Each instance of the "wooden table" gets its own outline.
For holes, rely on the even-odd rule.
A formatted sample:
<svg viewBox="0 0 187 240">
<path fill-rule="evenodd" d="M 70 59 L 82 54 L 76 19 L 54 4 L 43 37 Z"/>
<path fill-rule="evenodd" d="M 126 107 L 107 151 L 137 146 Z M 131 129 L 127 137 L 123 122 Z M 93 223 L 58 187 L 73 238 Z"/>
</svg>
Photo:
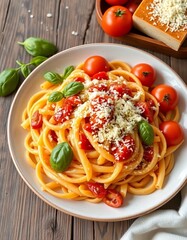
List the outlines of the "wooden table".
<svg viewBox="0 0 187 240">
<path fill-rule="evenodd" d="M 74 240 L 115 240 L 120 239 L 132 223 L 133 220 L 112 223 L 102 222 L 96 222 L 85 220 L 70 216 L 53 208 L 45 203 L 32 192 L 18 174 L 11 158 L 8 147 L 6 133 L 6 126 L 9 110 L 14 94 L 4 98 L 0 96 L 0 114 L 1 118 L 0 131 L 0 231 L 0 239 L 5 240 L 48 240 L 53 239 Z M 17 67 L 16 60 L 28 62 L 30 57 L 17 42 L 32 36 L 44 38 L 54 43 L 58 46 L 59 51 L 75 46 L 88 43 L 103 42 L 108 42 L 121 43 L 119 40 L 115 40 L 104 34 L 97 22 L 95 14 L 95 0 L 62 0 L 21 0 L 1 0 L 0 5 L 0 71 L 6 68 L 13 67 Z M 187 84 L 187 59 L 178 59 L 154 52 L 149 51 L 172 67 L 183 79 Z M 177 208 L 180 203 L 180 192 L 176 197 L 166 204 L 163 208 Z M 51 15 L 46 14 L 51 13 Z"/>
</svg>

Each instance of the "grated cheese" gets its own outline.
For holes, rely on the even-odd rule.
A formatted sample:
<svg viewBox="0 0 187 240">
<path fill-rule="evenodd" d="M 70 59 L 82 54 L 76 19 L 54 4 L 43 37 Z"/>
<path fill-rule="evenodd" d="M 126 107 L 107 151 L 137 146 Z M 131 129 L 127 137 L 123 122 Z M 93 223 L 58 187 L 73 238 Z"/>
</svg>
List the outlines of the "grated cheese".
<svg viewBox="0 0 187 240">
<path fill-rule="evenodd" d="M 147 9 L 152 10 L 148 13 L 151 14 L 150 21 L 154 21 L 153 25 L 156 25 L 159 21 L 162 26 L 166 26 L 165 32 L 166 31 L 170 30 L 172 32 L 179 31 L 183 31 L 187 30 L 187 0 L 153 0 L 153 1 Z"/>
</svg>

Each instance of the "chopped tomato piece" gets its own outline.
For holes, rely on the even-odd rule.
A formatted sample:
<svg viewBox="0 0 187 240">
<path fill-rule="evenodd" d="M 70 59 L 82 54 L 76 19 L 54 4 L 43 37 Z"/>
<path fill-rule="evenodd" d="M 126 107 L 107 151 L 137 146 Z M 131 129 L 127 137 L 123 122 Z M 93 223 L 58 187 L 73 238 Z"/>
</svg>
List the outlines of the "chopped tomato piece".
<svg viewBox="0 0 187 240">
<path fill-rule="evenodd" d="M 121 192 L 118 192 L 114 189 L 107 189 L 107 193 L 103 199 L 103 202 L 109 206 L 116 208 L 120 207 L 123 203 L 123 196 L 119 193 Z"/>
<path fill-rule="evenodd" d="M 50 135 L 53 141 L 58 142 L 58 138 L 54 130 L 51 130 L 50 133 Z"/>
<path fill-rule="evenodd" d="M 74 80 L 74 81 L 84 83 L 85 81 L 86 80 L 82 77 L 76 77 Z"/>
<path fill-rule="evenodd" d="M 91 132 L 92 132 L 92 130 L 91 123 L 85 123 L 84 128 L 86 131 Z"/>
<path fill-rule="evenodd" d="M 102 80 L 102 79 L 107 80 L 109 79 L 107 72 L 103 71 L 101 72 L 99 72 L 93 75 L 91 78 L 93 81 L 93 79 Z"/>
<path fill-rule="evenodd" d="M 142 111 L 141 115 L 149 121 L 149 123 L 153 122 L 154 117 L 153 114 L 153 110 L 151 108 L 149 103 L 147 102 L 138 102 L 137 105 L 137 107 L 141 109 Z"/>
<path fill-rule="evenodd" d="M 144 153 L 143 157 L 147 162 L 151 162 L 151 159 L 152 161 L 154 151 L 153 150 L 153 146 L 149 146 L 145 145 L 144 148 Z"/>
<path fill-rule="evenodd" d="M 64 105 L 61 109 L 60 107 L 54 115 L 54 120 L 58 123 L 62 123 L 67 120 L 69 120 L 69 118 L 71 114 L 73 111 L 73 106 L 69 104 Z"/>
<path fill-rule="evenodd" d="M 42 116 L 39 112 L 38 110 L 34 112 L 31 119 L 31 127 L 34 129 L 40 129 L 41 128 L 43 123 Z"/>
<path fill-rule="evenodd" d="M 119 141 L 119 146 L 116 146 L 116 143 L 112 144 L 111 148 L 110 152 L 114 155 L 115 159 L 115 160 L 120 162 L 128 159 L 133 155 L 135 148 L 135 143 L 134 139 L 130 136 L 125 136 L 123 140 L 120 143 Z"/>
<path fill-rule="evenodd" d="M 111 85 L 110 84 L 109 93 L 114 94 L 121 98 L 124 94 L 126 94 L 130 96 L 132 96 L 132 92 L 131 91 L 126 85 L 122 84 L 119 84 L 115 83 Z"/>
<path fill-rule="evenodd" d="M 73 106 L 74 107 L 75 107 L 81 104 L 82 102 L 79 96 L 75 95 L 69 97 L 65 100 L 64 104 L 69 104 Z"/>
<path fill-rule="evenodd" d="M 84 133 L 80 133 L 79 138 L 79 140 L 80 148 L 84 150 L 92 150 L 93 148 L 93 146 L 92 146 L 87 138 Z"/>
<path fill-rule="evenodd" d="M 108 89 L 107 85 L 102 83 L 98 85 L 94 85 L 89 88 L 89 92 L 102 91 L 107 91 Z"/>
<path fill-rule="evenodd" d="M 103 184 L 94 182 L 88 182 L 87 184 L 88 188 L 92 193 L 95 197 L 102 198 L 106 196 L 107 192 L 108 191 L 104 188 Z"/>
</svg>

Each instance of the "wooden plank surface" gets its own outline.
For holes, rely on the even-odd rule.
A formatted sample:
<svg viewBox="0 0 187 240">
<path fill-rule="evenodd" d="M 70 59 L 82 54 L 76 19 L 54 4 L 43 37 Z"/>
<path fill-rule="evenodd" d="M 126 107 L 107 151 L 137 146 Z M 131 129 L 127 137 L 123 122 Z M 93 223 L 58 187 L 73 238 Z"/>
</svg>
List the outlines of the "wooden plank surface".
<svg viewBox="0 0 187 240">
<path fill-rule="evenodd" d="M 26 185 L 17 172 L 10 155 L 7 143 L 6 127 L 9 108 L 15 93 L 5 98 L 0 97 L 0 114 L 1 118 L 0 129 L 0 223 L 0 239 L 5 240 L 49 240 L 53 239 L 74 240 L 118 240 L 130 226 L 134 220 L 125 221 L 110 223 L 85 220 L 70 216 L 55 209 L 48 205 L 36 196 Z M 41 37 L 53 42 L 58 46 L 59 51 L 75 46 L 88 43 L 101 42 L 106 42 L 123 43 L 118 40 L 112 38 L 104 34 L 99 25 L 96 19 L 95 10 L 95 0 L 61 0 L 44 0 L 40 1 L 36 0 L 0 0 L 0 71 L 9 67 L 16 67 L 16 59 L 26 62 L 31 58 L 17 42 L 25 39 L 30 36 Z M 187 82 L 187 60 L 173 58 L 160 53 L 150 52 L 168 64 Z M 162 208 L 173 208 L 177 209 L 180 203 L 180 194 L 179 194 Z M 52 17 L 48 18 L 46 13 L 51 13 Z M 78 35 L 72 35 L 72 31 L 78 32 Z"/>
</svg>

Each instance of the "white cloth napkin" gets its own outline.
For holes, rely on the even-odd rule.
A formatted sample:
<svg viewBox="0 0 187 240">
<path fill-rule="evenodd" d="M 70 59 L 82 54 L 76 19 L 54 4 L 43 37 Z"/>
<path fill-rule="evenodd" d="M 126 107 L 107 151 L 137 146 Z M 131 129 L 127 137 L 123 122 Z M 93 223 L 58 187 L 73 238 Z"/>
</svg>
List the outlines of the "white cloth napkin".
<svg viewBox="0 0 187 240">
<path fill-rule="evenodd" d="M 178 211 L 172 210 L 158 210 L 145 216 L 138 218 L 131 226 L 126 233 L 122 236 L 121 240 L 187 240 L 187 185 L 182 189 L 181 193 L 182 199 L 180 207 Z"/>
</svg>

